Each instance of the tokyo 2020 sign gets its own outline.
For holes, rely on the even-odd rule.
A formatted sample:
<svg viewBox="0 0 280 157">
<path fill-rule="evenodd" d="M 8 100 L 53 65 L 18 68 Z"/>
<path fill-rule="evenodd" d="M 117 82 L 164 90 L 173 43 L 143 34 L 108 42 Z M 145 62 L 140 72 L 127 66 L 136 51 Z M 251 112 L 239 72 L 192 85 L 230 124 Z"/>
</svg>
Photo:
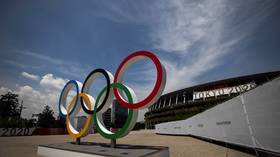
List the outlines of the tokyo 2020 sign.
<svg viewBox="0 0 280 157">
<path fill-rule="evenodd" d="M 165 87 L 166 81 L 166 72 L 164 67 L 159 60 L 153 53 L 146 51 L 138 51 L 131 54 L 124 59 L 119 66 L 114 76 L 108 71 L 103 69 L 96 69 L 91 72 L 86 78 L 83 84 L 75 80 L 71 80 L 67 82 L 62 91 L 59 100 L 59 113 L 61 117 L 66 117 L 66 123 L 67 129 L 70 135 L 75 138 L 85 137 L 93 124 L 103 138 L 111 139 L 115 139 L 123 137 L 127 135 L 133 128 L 136 122 L 138 115 L 138 110 L 141 109 L 147 108 L 153 104 L 158 100 L 162 93 Z M 124 75 L 128 68 L 134 63 L 145 59 L 149 59 L 155 64 L 157 76 L 155 84 L 153 88 L 150 92 L 147 97 L 142 100 L 138 101 L 136 95 L 132 89 L 126 85 L 122 83 Z M 128 111 L 128 116 L 123 127 L 113 132 L 106 128 L 103 122 L 102 113 L 104 112 L 109 108 L 113 101 L 114 97 L 120 105 L 124 106 Z M 96 98 L 94 98 L 88 94 L 91 86 L 98 76 L 104 76 L 106 80 L 106 85 L 101 91 Z M 77 130 L 73 125 L 70 120 L 70 116 L 75 116 L 79 113 L 81 109 L 87 114 L 87 119 L 84 126 L 81 130 Z M 66 100 L 69 95 L 69 93 L 74 87 L 76 94 L 70 102 L 67 110 L 67 102 Z M 92 104 L 94 104 L 94 108 L 92 108 Z"/>
</svg>

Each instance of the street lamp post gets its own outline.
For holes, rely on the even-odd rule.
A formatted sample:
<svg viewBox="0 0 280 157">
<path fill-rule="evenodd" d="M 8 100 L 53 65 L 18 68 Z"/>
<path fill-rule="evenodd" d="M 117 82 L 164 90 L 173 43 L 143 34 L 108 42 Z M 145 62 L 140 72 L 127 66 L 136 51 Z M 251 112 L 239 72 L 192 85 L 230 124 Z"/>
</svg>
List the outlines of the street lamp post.
<svg viewBox="0 0 280 157">
<path fill-rule="evenodd" d="M 19 127 L 21 116 L 22 110 L 28 108 L 23 106 L 23 101 L 22 99 L 21 104 L 19 110 L 18 124 Z"/>
</svg>

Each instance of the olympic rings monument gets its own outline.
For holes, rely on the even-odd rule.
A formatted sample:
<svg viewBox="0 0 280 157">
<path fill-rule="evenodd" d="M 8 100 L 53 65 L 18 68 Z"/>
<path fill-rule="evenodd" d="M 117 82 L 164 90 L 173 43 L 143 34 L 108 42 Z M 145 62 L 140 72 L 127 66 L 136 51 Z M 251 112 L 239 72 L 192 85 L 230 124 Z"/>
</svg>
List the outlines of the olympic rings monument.
<svg viewBox="0 0 280 157">
<path fill-rule="evenodd" d="M 138 51 L 131 54 L 124 59 L 119 66 L 114 76 L 108 71 L 100 68 L 92 71 L 86 78 L 83 84 L 81 82 L 74 80 L 67 82 L 61 93 L 58 106 L 60 116 L 66 118 L 66 124 L 67 130 L 70 136 L 77 140 L 75 142 L 71 142 L 54 144 L 40 145 L 38 147 L 38 155 L 48 157 L 57 157 L 61 156 L 70 157 L 74 156 L 85 157 L 103 157 L 107 156 L 114 157 L 131 156 L 140 157 L 169 157 L 169 151 L 168 147 L 152 146 L 128 145 L 121 144 L 115 145 L 116 139 L 126 136 L 133 128 L 136 123 L 139 109 L 147 108 L 155 103 L 160 97 L 165 87 L 166 81 L 166 72 L 164 67 L 156 56 L 152 53 L 148 51 Z M 154 87 L 147 97 L 142 100 L 138 101 L 136 95 L 132 89 L 126 85 L 122 83 L 124 75 L 128 68 L 134 63 L 145 59 L 149 59 L 155 64 L 157 77 Z M 107 129 L 104 124 L 102 114 L 104 112 L 108 109 L 115 98 L 118 102 L 118 103 L 127 109 L 128 115 L 123 127 L 113 131 Z M 94 143 L 94 141 L 80 142 L 81 138 L 86 136 L 91 133 L 93 127 L 97 129 L 98 133 L 105 138 L 111 140 L 111 144 L 107 143 Z M 101 76 L 105 77 L 107 85 L 104 87 L 96 98 L 92 97 L 89 93 L 90 88 L 98 76 Z M 77 116 L 81 109 L 88 115 L 84 125 L 81 129 L 77 129 L 73 123 L 73 118 Z M 77 93 L 70 102 L 70 106 L 66 101 L 72 89 Z"/>
</svg>

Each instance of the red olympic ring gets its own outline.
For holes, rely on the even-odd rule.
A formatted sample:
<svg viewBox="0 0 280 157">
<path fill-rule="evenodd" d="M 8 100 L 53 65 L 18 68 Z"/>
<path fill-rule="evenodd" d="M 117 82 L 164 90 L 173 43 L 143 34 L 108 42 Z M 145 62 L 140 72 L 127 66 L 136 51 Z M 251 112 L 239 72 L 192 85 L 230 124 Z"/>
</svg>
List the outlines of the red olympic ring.
<svg viewBox="0 0 280 157">
<path fill-rule="evenodd" d="M 114 94 L 119 103 L 126 108 L 130 109 L 145 108 L 153 104 L 158 98 L 161 94 L 165 86 L 166 82 L 166 73 L 164 67 L 156 56 L 152 53 L 148 51 L 138 51 L 134 53 L 133 53 L 125 58 L 119 66 L 116 72 L 114 79 L 114 83 L 121 83 L 123 78 L 123 75 L 126 69 L 132 64 L 137 61 L 145 58 L 149 58 L 155 64 L 157 71 L 157 77 L 156 82 L 152 91 L 145 99 L 139 102 L 135 103 L 129 103 L 125 101 L 126 100 L 121 97 L 117 88 L 114 88 Z"/>
</svg>

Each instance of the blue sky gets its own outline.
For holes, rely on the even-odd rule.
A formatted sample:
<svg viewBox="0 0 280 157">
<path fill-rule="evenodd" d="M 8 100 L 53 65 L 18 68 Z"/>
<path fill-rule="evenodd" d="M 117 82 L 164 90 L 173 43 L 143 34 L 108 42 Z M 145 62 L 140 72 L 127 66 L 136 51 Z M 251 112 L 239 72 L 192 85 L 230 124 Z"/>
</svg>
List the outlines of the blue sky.
<svg viewBox="0 0 280 157">
<path fill-rule="evenodd" d="M 44 1 L 33 0 L 23 1 L 10 0 L 0 2 L 0 94 L 4 93 L 10 90 L 19 94 L 27 109 L 23 111 L 23 116 L 30 118 L 31 114 L 40 112 L 46 103 L 51 106 L 57 114 L 57 102 L 61 89 L 67 80 L 74 79 L 83 82 L 89 72 L 97 68 L 104 68 L 114 74 L 120 62 L 129 54 L 138 50 L 148 50 L 154 52 L 161 60 L 167 71 L 167 81 L 165 93 L 197 84 L 243 75 L 278 70 L 280 66 L 279 58 L 280 40 L 280 3 L 276 0 L 252 0 L 244 1 L 240 0 L 190 1 L 179 0 L 169 1 L 153 1 L 143 0 L 131 2 L 125 1 L 99 1 L 89 0 L 79 1 L 62 0 L 58 1 L 54 0 Z M 133 66 L 126 75 L 124 83 L 134 89 L 139 99 L 143 98 L 154 83 L 154 66 L 148 61 L 143 61 Z M 100 78 L 92 89 L 92 94 L 96 95 L 105 82 Z M 139 120 L 143 119 L 143 110 L 140 115 Z"/>
</svg>

